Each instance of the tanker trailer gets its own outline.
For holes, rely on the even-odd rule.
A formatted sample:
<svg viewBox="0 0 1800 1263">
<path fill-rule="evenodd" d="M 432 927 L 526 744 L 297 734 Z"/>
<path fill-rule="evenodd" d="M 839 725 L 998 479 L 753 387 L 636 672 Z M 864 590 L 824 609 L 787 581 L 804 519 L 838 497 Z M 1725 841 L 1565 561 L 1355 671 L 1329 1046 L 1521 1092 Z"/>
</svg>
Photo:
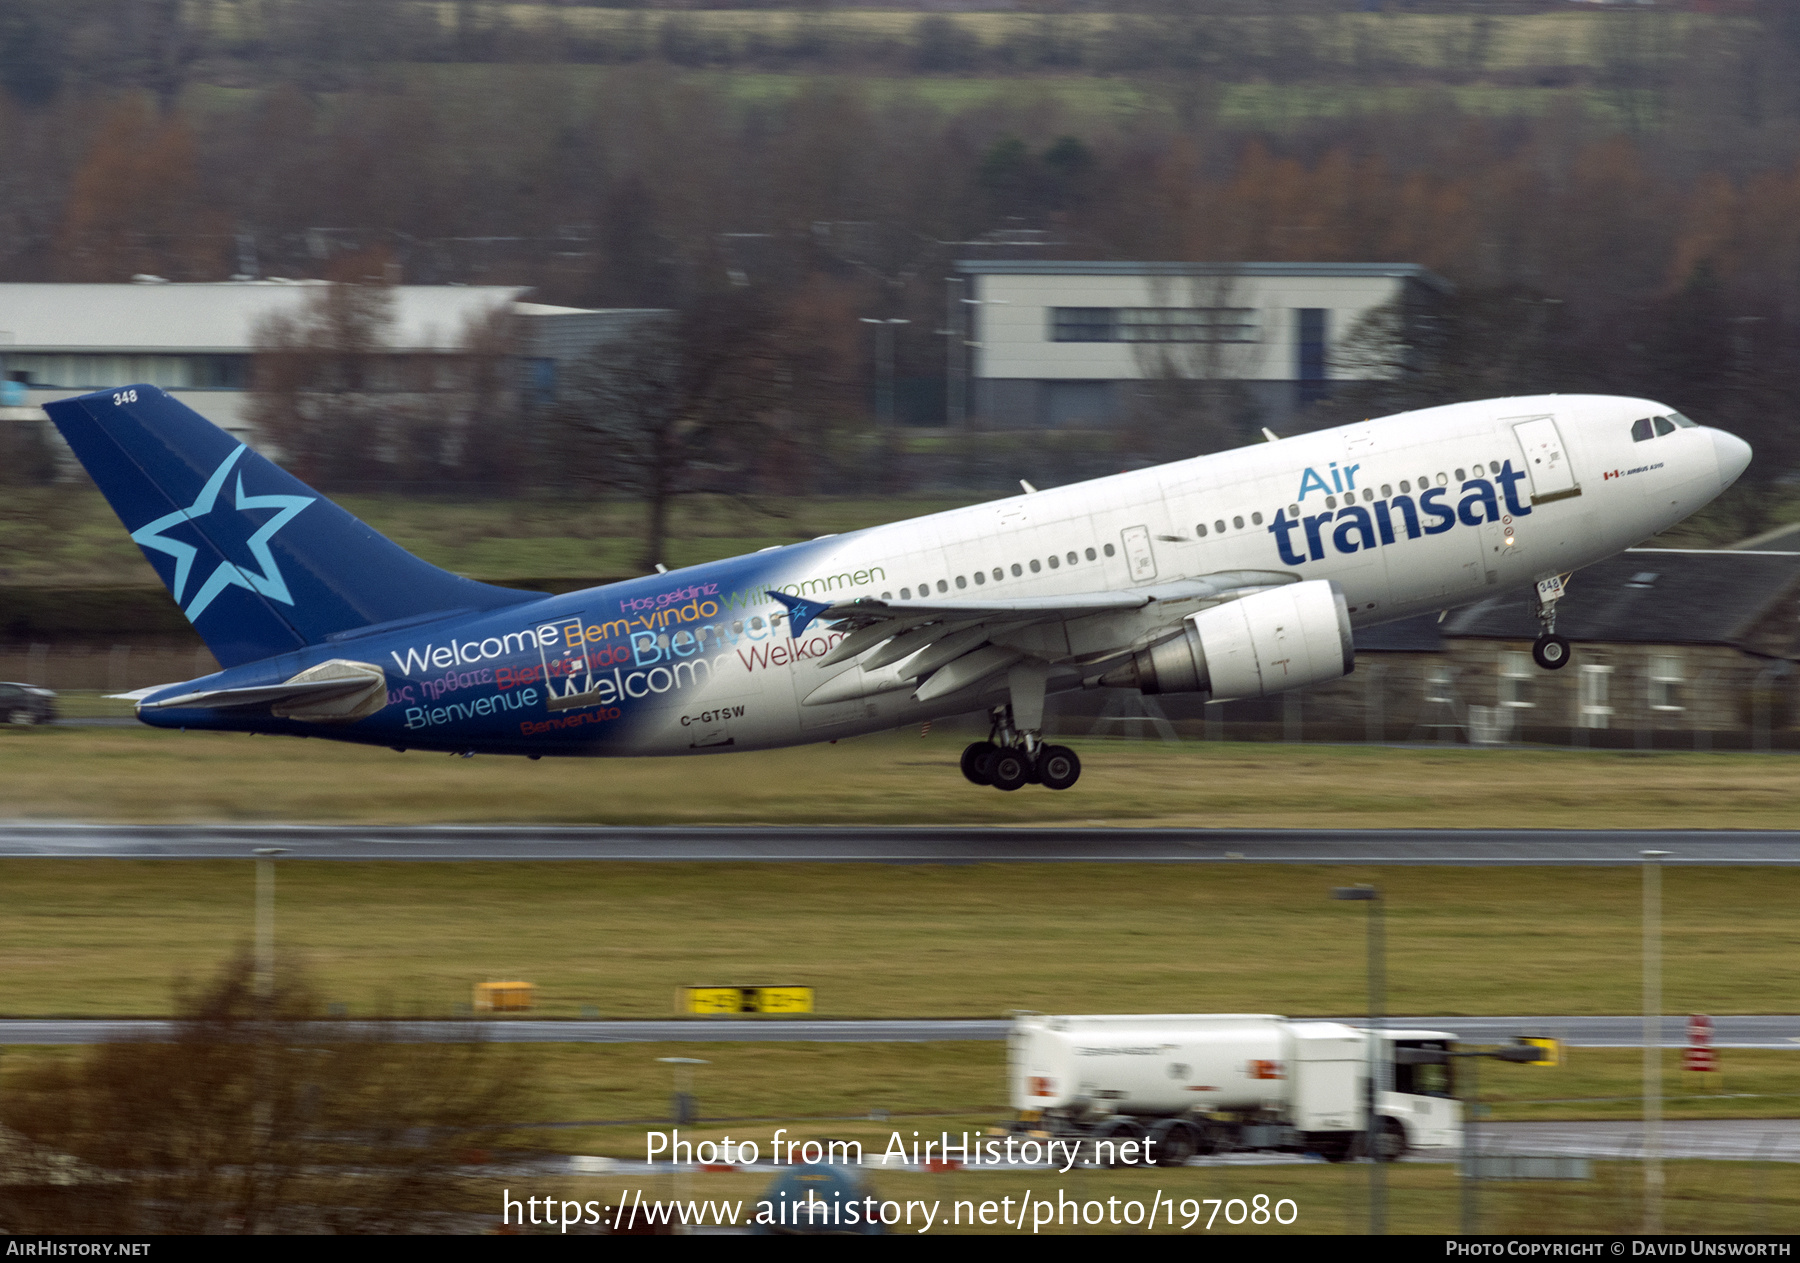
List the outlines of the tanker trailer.
<svg viewBox="0 0 1800 1263">
<path fill-rule="evenodd" d="M 1371 1044 L 1369 1030 L 1333 1021 L 1301 1021 L 1265 1014 L 1059 1016 L 1027 1014 L 1018 1017 L 1009 1036 L 1009 1078 L 1016 1130 L 1116 1142 L 1148 1140 L 1153 1161 L 1178 1166 L 1192 1156 L 1237 1151 L 1309 1152 L 1337 1162 L 1369 1151 L 1364 1132 Z M 1397 1049 L 1449 1051 L 1456 1037 L 1443 1031 L 1389 1029 L 1378 1032 L 1375 1155 L 1389 1162 L 1408 1150 L 1460 1149 L 1463 1124 L 1450 1064 L 1396 1064 Z"/>
</svg>

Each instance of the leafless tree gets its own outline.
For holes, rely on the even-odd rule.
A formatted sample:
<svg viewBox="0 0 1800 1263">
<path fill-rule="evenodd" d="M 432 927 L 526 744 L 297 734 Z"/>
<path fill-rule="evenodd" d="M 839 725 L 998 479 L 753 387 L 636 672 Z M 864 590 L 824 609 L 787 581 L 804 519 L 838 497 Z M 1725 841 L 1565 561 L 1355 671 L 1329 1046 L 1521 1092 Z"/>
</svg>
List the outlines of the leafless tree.
<svg viewBox="0 0 1800 1263">
<path fill-rule="evenodd" d="M 577 450 L 570 452 L 570 463 L 585 481 L 641 499 L 645 507 L 642 565 L 647 570 L 662 561 L 671 508 L 680 495 L 701 490 L 743 490 L 744 474 L 757 464 L 758 449 L 771 431 L 772 413 L 782 398 L 783 362 L 770 302 L 745 287 L 704 295 L 682 310 L 644 321 L 631 333 L 600 344 L 577 369 L 557 411 L 560 428 Z"/>
<path fill-rule="evenodd" d="M 0 1222 L 9 1232 L 85 1231 L 135 1233 L 388 1232 L 428 1230 L 454 1202 L 470 1162 L 502 1139 L 529 1087 L 516 1060 L 476 1042 L 394 1042 L 384 1024 L 324 1020 L 306 982 L 292 972 L 278 971 L 271 994 L 259 995 L 253 965 L 247 955 L 231 962 L 206 987 L 182 997 L 167 1040 L 101 1044 L 74 1061 L 56 1063 L 10 1088 L 0 1113 L 12 1144 L 0 1146 Z"/>
</svg>

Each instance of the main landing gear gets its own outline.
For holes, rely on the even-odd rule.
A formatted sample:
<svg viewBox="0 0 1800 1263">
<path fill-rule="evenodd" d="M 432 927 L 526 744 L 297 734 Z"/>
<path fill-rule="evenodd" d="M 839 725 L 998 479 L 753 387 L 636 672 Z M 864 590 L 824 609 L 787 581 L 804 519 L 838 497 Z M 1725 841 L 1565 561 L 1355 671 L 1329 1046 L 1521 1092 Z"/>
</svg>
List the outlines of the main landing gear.
<svg viewBox="0 0 1800 1263">
<path fill-rule="evenodd" d="M 1543 630 L 1534 643 L 1532 651 L 1535 662 L 1544 670 L 1557 670 L 1567 665 L 1572 655 L 1570 641 L 1556 633 L 1556 607 L 1564 592 L 1564 584 L 1560 575 L 1540 582 L 1537 586 L 1537 617 Z"/>
<path fill-rule="evenodd" d="M 975 785 L 989 785 L 1009 793 L 1030 782 L 1040 783 L 1054 790 L 1067 789 L 1078 780 L 1081 768 L 1078 756 L 1068 747 L 1043 744 L 1036 731 L 1020 732 L 1013 727 L 1011 706 L 995 708 L 990 740 L 970 744 L 962 753 L 961 768 L 964 776 Z"/>
</svg>

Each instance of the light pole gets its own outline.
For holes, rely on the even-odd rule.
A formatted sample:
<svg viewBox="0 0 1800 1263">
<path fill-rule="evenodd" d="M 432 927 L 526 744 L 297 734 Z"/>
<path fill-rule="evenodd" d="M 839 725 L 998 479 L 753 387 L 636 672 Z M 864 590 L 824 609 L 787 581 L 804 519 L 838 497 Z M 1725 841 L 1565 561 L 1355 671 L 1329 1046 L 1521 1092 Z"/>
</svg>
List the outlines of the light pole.
<svg viewBox="0 0 1800 1263">
<path fill-rule="evenodd" d="M 876 326 L 877 354 L 877 386 L 876 409 L 878 420 L 883 427 L 891 427 L 895 421 L 895 350 L 894 346 L 895 326 L 911 324 L 909 320 L 897 318 L 878 319 L 859 318 L 860 322 Z"/>
<path fill-rule="evenodd" d="M 1477 1065 L 1482 1057 L 1518 1064 L 1534 1064 L 1544 1056 L 1542 1049 L 1531 1044 L 1522 1043 L 1498 1048 L 1459 1050 L 1442 1050 L 1427 1048 L 1397 1048 L 1393 1057 L 1397 1064 L 1415 1065 L 1432 1064 L 1454 1065 L 1457 1060 L 1464 1060 L 1469 1068 L 1466 1089 L 1462 1084 L 1458 1075 L 1453 1089 L 1464 1102 L 1464 1136 L 1462 1148 L 1462 1235 L 1473 1235 L 1477 1230 L 1478 1210 L 1476 1196 L 1479 1171 L 1475 1140 L 1479 1095 Z"/>
<path fill-rule="evenodd" d="M 1664 1187 L 1661 1128 L 1662 1098 L 1661 1020 L 1662 1006 L 1661 959 L 1661 892 L 1660 861 L 1670 854 L 1661 850 L 1644 850 L 1642 872 L 1643 926 L 1643 1076 L 1645 1136 L 1644 1145 L 1644 1195 L 1643 1232 L 1648 1236 L 1662 1233 L 1662 1202 Z"/>
<path fill-rule="evenodd" d="M 1369 1233 L 1382 1236 L 1385 1232 L 1385 1176 L 1380 1148 L 1379 1101 L 1386 1084 L 1386 1062 L 1382 1045 L 1384 970 L 1384 943 L 1382 903 L 1378 889 L 1365 883 L 1354 886 L 1334 888 L 1332 895 L 1337 900 L 1368 902 L 1370 906 L 1367 924 L 1367 959 L 1369 1035 L 1364 1118 L 1364 1149 L 1370 1165 L 1369 1205 Z"/>
<path fill-rule="evenodd" d="M 686 1057 L 659 1057 L 657 1061 L 674 1067 L 674 1092 L 672 1103 L 673 1123 L 686 1124 L 694 1122 L 697 1117 L 693 1092 L 693 1066 L 710 1064 L 708 1060 Z"/>
</svg>

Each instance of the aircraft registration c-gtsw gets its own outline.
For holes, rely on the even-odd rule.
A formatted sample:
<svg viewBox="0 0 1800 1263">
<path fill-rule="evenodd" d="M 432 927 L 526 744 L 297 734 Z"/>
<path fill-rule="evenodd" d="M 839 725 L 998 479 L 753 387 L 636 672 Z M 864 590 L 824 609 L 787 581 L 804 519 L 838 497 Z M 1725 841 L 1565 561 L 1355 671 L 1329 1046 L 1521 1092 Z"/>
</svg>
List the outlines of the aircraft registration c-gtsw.
<svg viewBox="0 0 1800 1263">
<path fill-rule="evenodd" d="M 1030 781 L 1067 789 L 1081 772 L 1074 752 L 1040 740 L 1046 694 L 1095 685 L 1242 699 L 1333 680 L 1353 670 L 1353 629 L 1513 591 L 1534 602 L 1543 627 L 1534 655 L 1547 670 L 1564 666 L 1571 651 L 1554 626 L 1563 577 L 1672 526 L 1729 488 L 1751 459 L 1747 443 L 1642 398 L 1534 396 L 1430 408 L 557 596 L 492 586 L 450 574 L 417 559 L 156 387 L 142 385 L 49 403 L 49 414 L 224 669 L 216 674 L 134 693 L 139 717 L 151 726 L 304 735 L 407 749 L 542 756 L 666 755 L 756 749 L 828 740 L 961 713 L 989 712 L 992 736 L 964 751 L 968 779 L 1011 791 Z"/>
</svg>

